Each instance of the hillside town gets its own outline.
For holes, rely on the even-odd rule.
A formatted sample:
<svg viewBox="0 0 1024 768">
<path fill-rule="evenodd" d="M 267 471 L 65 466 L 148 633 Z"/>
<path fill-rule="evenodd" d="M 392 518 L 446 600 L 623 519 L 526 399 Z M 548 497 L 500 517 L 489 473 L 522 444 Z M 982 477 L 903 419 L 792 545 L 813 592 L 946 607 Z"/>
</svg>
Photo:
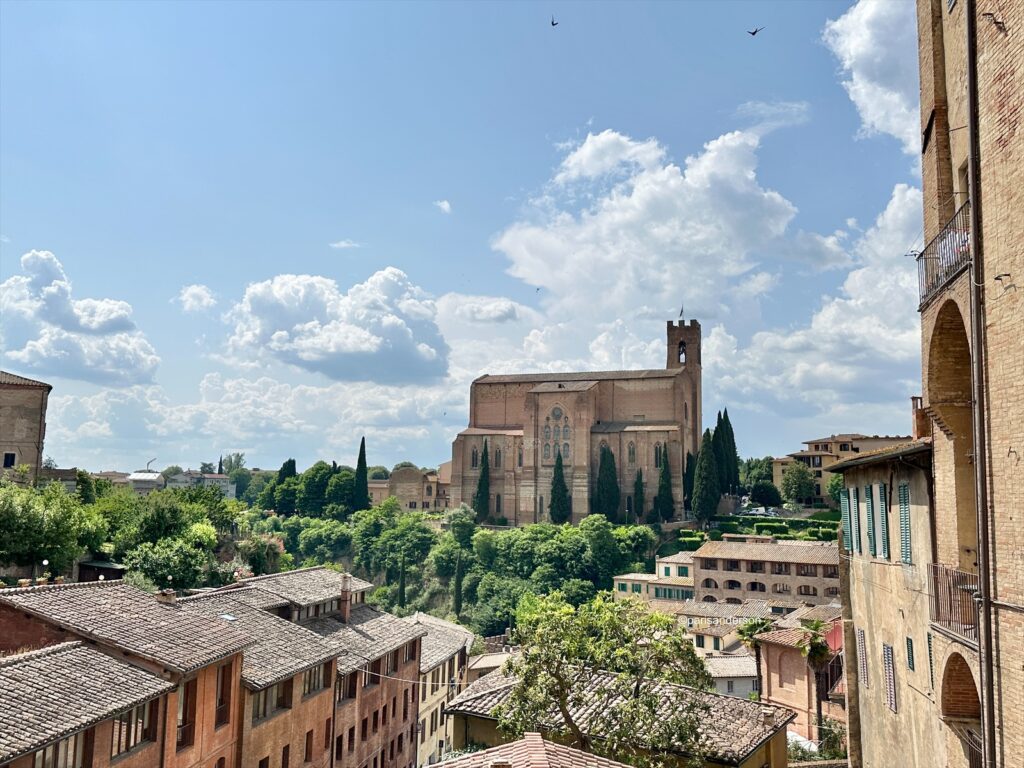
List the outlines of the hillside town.
<svg viewBox="0 0 1024 768">
<path fill-rule="evenodd" d="M 716 310 L 668 315 L 647 305 L 638 317 L 647 358 L 601 356 L 592 345 L 539 365 L 479 339 L 490 356 L 428 409 L 457 413 L 458 426 L 433 432 L 410 420 L 407 431 L 439 448 L 395 454 L 387 434 L 407 425 L 288 419 L 300 443 L 344 447 L 300 454 L 276 437 L 244 443 L 182 428 L 188 439 L 174 443 L 168 421 L 148 421 L 156 442 L 129 442 L 107 459 L 79 447 L 83 429 L 102 442 L 96 407 L 75 430 L 67 420 L 84 396 L 63 365 L 47 369 L 15 346 L 25 306 L 66 299 L 85 335 L 100 332 L 118 308 L 73 298 L 65 276 L 31 299 L 35 277 L 1 280 L 0 473 L 0 768 L 531 768 L 1010 768 L 1024 755 L 1024 487 L 1024 295 L 1014 281 L 1024 274 L 1024 4 L 978 0 L 914 0 L 920 108 L 912 138 L 923 246 L 911 252 L 917 274 L 911 346 L 921 351 L 914 377 L 865 346 L 848 354 L 874 357 L 880 391 L 900 380 L 898 422 L 852 398 L 799 421 L 803 435 L 759 433 L 757 407 L 726 387 L 721 319 Z M 802 403 L 822 398 L 818 375 L 842 381 L 844 359 L 807 363 Z M 360 334 L 351 318 L 320 327 L 342 347 Z M 585 173 L 564 163 L 551 188 Z M 268 350 L 283 343 L 283 330 L 260 341 Z M 178 424 L 198 423 L 198 409 L 176 415 Z M 644 169 L 653 161 L 636 149 L 629 161 Z M 872 7 L 885 0 L 858 0 L 848 14 Z M 414 406 L 398 403 L 391 410 L 411 420 Z M 447 199 L 433 203 L 440 216 L 452 213 Z M 210 373 L 209 390 L 226 385 Z"/>
</svg>

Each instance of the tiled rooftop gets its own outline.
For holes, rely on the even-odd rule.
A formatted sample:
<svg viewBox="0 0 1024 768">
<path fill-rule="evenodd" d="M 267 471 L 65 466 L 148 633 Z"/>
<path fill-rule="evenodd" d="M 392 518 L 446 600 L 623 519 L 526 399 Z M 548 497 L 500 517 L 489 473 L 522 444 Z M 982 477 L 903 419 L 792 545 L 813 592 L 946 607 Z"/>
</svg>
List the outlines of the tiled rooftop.
<svg viewBox="0 0 1024 768">
<path fill-rule="evenodd" d="M 656 558 L 659 563 L 676 564 L 691 564 L 693 561 L 694 553 L 690 551 L 681 551 L 668 556 Z"/>
<path fill-rule="evenodd" d="M 27 754 L 49 743 L 84 729 L 174 689 L 176 685 L 135 666 L 111 657 L 80 642 L 70 642 L 0 659 L 0 764 Z"/>
<path fill-rule="evenodd" d="M 180 603 L 186 611 L 202 615 L 249 636 L 253 643 L 245 649 L 241 679 L 250 688 L 259 690 L 338 656 L 338 649 L 310 630 L 235 598 L 253 590 L 244 589 L 218 592 L 182 599 Z"/>
<path fill-rule="evenodd" d="M 801 627 L 803 621 L 819 620 L 827 623 L 842 619 L 842 606 L 836 602 L 824 605 L 804 606 L 778 619 L 776 623 L 779 628 L 790 628 Z"/>
<path fill-rule="evenodd" d="M 176 672 L 186 673 L 242 650 L 250 641 L 247 635 L 203 616 L 183 610 L 179 604 L 163 604 L 153 595 L 118 581 L 106 581 L 0 590 L 0 602 L 38 616 L 84 637 L 108 643 L 147 659 L 155 661 Z"/>
<path fill-rule="evenodd" d="M 493 765 L 506 764 L 513 768 L 629 768 L 625 764 L 545 740 L 538 733 L 526 733 L 520 740 L 445 761 L 446 768 L 489 768 Z"/>
<path fill-rule="evenodd" d="M 345 589 L 355 593 L 372 588 L 372 584 L 349 574 L 344 574 L 322 566 L 316 566 L 281 573 L 247 578 L 240 581 L 241 585 L 258 587 L 298 606 L 308 606 L 338 598 Z"/>
<path fill-rule="evenodd" d="M 515 383 L 533 383 L 614 380 L 657 378 L 668 378 L 681 374 L 686 369 L 680 368 L 674 369 L 657 369 L 587 372 L 559 373 L 532 373 L 499 375 L 487 374 L 476 379 L 474 383 L 492 384 Z"/>
<path fill-rule="evenodd" d="M 807 631 L 802 628 L 785 628 L 758 634 L 757 638 L 759 642 L 792 647 L 798 647 L 800 642 L 808 635 Z"/>
<path fill-rule="evenodd" d="M 619 579 L 635 581 L 654 581 L 658 578 L 656 574 L 650 573 L 633 572 L 633 573 L 620 574 L 613 577 L 615 579 Z"/>
<path fill-rule="evenodd" d="M 839 553 L 837 543 L 829 542 L 778 541 L 769 543 L 725 541 L 707 541 L 694 554 L 695 558 L 699 558 L 746 560 L 793 563 L 839 565 Z M 729 572 L 720 571 L 725 579 Z M 743 572 L 743 576 L 750 575 Z"/>
<path fill-rule="evenodd" d="M 20 376 L 6 371 L 0 371 L 0 385 L 19 386 L 34 388 L 44 388 L 48 390 L 52 389 L 52 385 L 39 381 Z"/>
<path fill-rule="evenodd" d="M 401 620 L 427 631 L 421 643 L 420 672 L 424 673 L 432 670 L 439 664 L 443 663 L 463 649 L 468 651 L 475 638 L 474 633 L 457 624 L 420 612 Z"/>
<path fill-rule="evenodd" d="M 744 654 L 734 655 L 708 655 L 704 657 L 706 667 L 713 678 L 756 677 L 757 673 L 756 666 L 756 660 L 753 656 Z"/>
<path fill-rule="evenodd" d="M 785 727 L 797 715 L 783 707 L 701 691 L 686 687 L 664 683 L 659 686 L 666 706 L 673 706 L 680 692 L 686 698 L 707 707 L 707 714 L 700 718 L 700 731 L 704 739 L 708 758 L 737 765 L 766 740 Z M 515 679 L 504 675 L 498 670 L 483 677 L 470 685 L 445 708 L 449 714 L 459 714 L 494 719 L 493 710 L 510 695 L 516 684 Z M 572 717 L 586 731 L 588 723 L 598 709 L 608 707 L 607 701 L 596 701 L 597 690 L 579 692 L 579 699 L 570 704 Z M 559 715 L 552 713 L 553 722 Z"/>
<path fill-rule="evenodd" d="M 303 622 L 303 626 L 322 637 L 338 650 L 350 652 L 370 661 L 399 648 L 409 642 L 427 634 L 425 629 L 363 604 L 352 606 L 348 624 L 332 616 L 324 616 Z"/>
<path fill-rule="evenodd" d="M 840 473 L 852 468 L 889 460 L 915 454 L 929 452 L 932 447 L 931 437 L 920 438 L 920 439 L 889 446 L 867 452 L 863 452 L 855 456 L 843 460 L 829 467 L 829 471 Z"/>
</svg>

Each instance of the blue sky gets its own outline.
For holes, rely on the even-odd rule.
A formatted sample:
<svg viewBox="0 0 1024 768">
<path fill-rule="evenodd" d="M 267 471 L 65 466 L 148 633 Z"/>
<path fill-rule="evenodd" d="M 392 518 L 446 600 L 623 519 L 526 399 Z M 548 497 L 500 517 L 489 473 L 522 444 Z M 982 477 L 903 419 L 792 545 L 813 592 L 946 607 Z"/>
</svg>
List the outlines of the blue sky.
<svg viewBox="0 0 1024 768">
<path fill-rule="evenodd" d="M 4 368 L 54 383 L 46 452 L 63 465 L 133 469 L 149 460 L 193 466 L 229 450 L 245 450 L 251 465 L 276 466 L 285 458 L 353 460 L 360 434 L 368 434 L 371 463 L 440 463 L 466 417 L 469 380 L 483 372 L 662 366 L 664 320 L 675 317 L 681 303 L 702 321 L 705 340 L 705 421 L 728 405 L 743 455 L 784 454 L 801 441 L 834 431 L 907 432 L 909 395 L 917 391 L 918 333 L 912 265 L 902 254 L 920 238 L 916 48 L 912 0 L 847 2 L 625 4 L 7 3 L 0 6 L 0 331 Z"/>
</svg>

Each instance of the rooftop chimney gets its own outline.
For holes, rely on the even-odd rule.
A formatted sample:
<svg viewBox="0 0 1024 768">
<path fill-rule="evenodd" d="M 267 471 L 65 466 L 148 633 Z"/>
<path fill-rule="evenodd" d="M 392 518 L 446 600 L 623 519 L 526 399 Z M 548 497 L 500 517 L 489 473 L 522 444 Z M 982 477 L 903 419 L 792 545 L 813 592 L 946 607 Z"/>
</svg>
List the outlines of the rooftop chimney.
<svg viewBox="0 0 1024 768">
<path fill-rule="evenodd" d="M 341 620 L 347 624 L 350 619 L 352 600 L 352 577 L 350 573 L 346 572 L 342 574 L 342 585 L 341 583 L 342 592 L 340 600 Z"/>
<path fill-rule="evenodd" d="M 775 722 L 775 717 L 774 713 L 771 709 L 767 708 L 761 708 L 762 722 L 764 727 L 770 727 L 774 726 Z"/>
<path fill-rule="evenodd" d="M 158 602 L 171 605 L 176 604 L 176 594 L 175 590 L 168 588 L 161 590 L 155 595 Z"/>
</svg>

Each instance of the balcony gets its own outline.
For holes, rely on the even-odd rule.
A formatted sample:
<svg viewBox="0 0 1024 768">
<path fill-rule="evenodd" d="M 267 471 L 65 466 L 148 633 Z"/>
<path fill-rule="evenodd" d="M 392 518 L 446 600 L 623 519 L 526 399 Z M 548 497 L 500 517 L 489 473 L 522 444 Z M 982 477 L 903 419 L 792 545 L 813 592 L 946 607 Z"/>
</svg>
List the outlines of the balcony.
<svg viewBox="0 0 1024 768">
<path fill-rule="evenodd" d="M 975 645 L 978 641 L 978 615 L 974 597 L 979 589 L 979 575 L 938 564 L 931 564 L 930 620 L 933 624 L 946 631 Z"/>
<path fill-rule="evenodd" d="M 919 311 L 923 309 L 943 288 L 969 265 L 971 250 L 970 201 L 968 200 L 956 212 L 951 219 L 917 256 L 919 283 Z"/>
</svg>

